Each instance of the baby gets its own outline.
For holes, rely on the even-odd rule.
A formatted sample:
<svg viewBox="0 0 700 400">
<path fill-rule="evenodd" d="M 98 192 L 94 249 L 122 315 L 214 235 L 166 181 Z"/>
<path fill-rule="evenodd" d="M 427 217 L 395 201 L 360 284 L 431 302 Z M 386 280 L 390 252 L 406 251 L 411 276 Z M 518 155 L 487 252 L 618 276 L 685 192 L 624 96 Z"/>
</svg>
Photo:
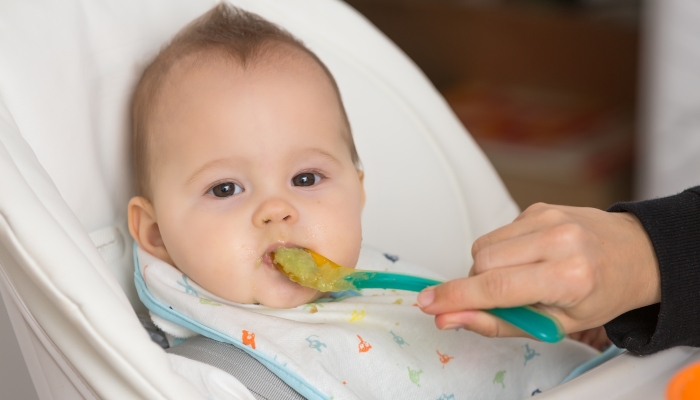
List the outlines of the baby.
<svg viewBox="0 0 700 400">
<path fill-rule="evenodd" d="M 128 211 L 130 232 L 142 249 L 169 263 L 214 294 L 236 303 L 256 303 L 279 308 L 293 307 L 319 299 L 322 293 L 296 285 L 271 265 L 269 253 L 280 245 L 310 248 L 344 266 L 356 266 L 361 244 L 361 212 L 364 202 L 363 177 L 349 124 L 334 78 L 317 57 L 287 33 L 260 18 L 220 5 L 181 32 L 144 72 L 133 99 L 133 149 L 138 196 L 129 201 Z"/>
<path fill-rule="evenodd" d="M 150 303 L 163 303 L 192 329 L 239 346 L 296 383 L 295 388 L 310 398 L 464 398 L 479 386 L 473 397 L 524 397 L 559 383 L 574 367 L 596 354 L 584 345 L 568 342 L 553 346 L 524 339 L 486 339 L 466 331 L 437 332 L 431 319 L 415 307 L 415 293 L 366 291 L 325 298 L 323 293 L 295 284 L 272 265 L 269 253 L 280 246 L 309 248 L 344 266 L 370 268 L 416 272 L 414 267 L 362 250 L 361 214 L 364 203 L 363 174 L 339 91 L 332 74 L 313 53 L 288 33 L 257 16 L 220 4 L 182 30 L 144 72 L 133 98 L 133 148 L 138 195 L 128 205 L 129 229 L 138 245 L 137 273 L 157 299 Z M 166 332 L 166 320 L 158 319 Z"/>
</svg>

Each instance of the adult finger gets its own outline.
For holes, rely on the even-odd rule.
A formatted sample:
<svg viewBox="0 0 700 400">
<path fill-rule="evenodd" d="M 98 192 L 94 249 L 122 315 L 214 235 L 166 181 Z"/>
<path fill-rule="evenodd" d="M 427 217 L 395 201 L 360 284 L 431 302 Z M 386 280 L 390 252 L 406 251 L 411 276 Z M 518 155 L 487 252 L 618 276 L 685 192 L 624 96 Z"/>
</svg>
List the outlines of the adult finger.
<svg viewBox="0 0 700 400">
<path fill-rule="evenodd" d="M 563 288 L 559 285 L 550 284 L 551 279 L 557 279 L 557 275 L 549 276 L 540 272 L 548 266 L 544 263 L 526 265 L 494 269 L 475 276 L 453 280 L 425 290 L 418 295 L 418 304 L 424 312 L 435 315 L 465 310 L 486 309 L 501 307 L 511 307 L 537 303 L 543 301 L 547 303 L 561 295 Z"/>
<path fill-rule="evenodd" d="M 490 246 L 494 244 L 534 232 L 540 228 L 528 220 L 519 220 L 521 221 L 516 221 L 496 229 L 476 239 L 472 246 L 472 257 L 483 248 Z"/>
<path fill-rule="evenodd" d="M 588 329 L 578 332 L 571 333 L 567 335 L 570 338 L 589 345 L 601 351 L 605 348 L 609 346 L 610 342 L 603 327 L 599 326 L 594 328 Z"/>
<path fill-rule="evenodd" d="M 477 310 L 463 311 L 438 315 L 435 319 L 435 324 L 440 330 L 463 329 L 469 330 L 486 337 L 532 337 L 523 331 L 508 323 L 486 312 Z"/>
<path fill-rule="evenodd" d="M 472 275 L 480 274 L 492 269 L 506 267 L 529 264 L 540 262 L 547 258 L 549 253 L 558 251 L 558 247 L 537 245 L 542 242 L 542 232 L 531 233 L 496 242 L 481 248 L 477 252 L 473 254 L 474 262 L 472 269 Z"/>
<path fill-rule="evenodd" d="M 496 229 L 478 238 L 474 243 L 472 247 L 472 253 L 473 257 L 480 249 L 507 240 L 532 233 L 554 225 L 568 219 L 569 217 L 565 208 L 561 206 L 555 206 L 542 203 L 538 203 L 529 207 L 522 213 L 511 223 Z"/>
</svg>

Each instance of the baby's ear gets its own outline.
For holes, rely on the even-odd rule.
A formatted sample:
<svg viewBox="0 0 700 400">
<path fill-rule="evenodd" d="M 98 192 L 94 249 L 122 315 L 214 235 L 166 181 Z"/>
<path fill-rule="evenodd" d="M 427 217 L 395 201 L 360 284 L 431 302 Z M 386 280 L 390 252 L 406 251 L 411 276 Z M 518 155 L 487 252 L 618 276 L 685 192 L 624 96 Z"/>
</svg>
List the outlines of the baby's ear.
<svg viewBox="0 0 700 400">
<path fill-rule="evenodd" d="M 363 209 L 365 204 L 366 198 L 366 194 L 364 186 L 364 173 L 363 171 L 358 169 L 359 170 L 357 170 L 361 188 L 362 196 L 362 207 Z"/>
<path fill-rule="evenodd" d="M 162 260 L 173 265 L 172 261 L 164 244 L 157 221 L 154 208 L 149 200 L 140 196 L 136 196 L 129 201 L 128 208 L 128 224 L 130 233 L 134 239 L 142 249 Z"/>
</svg>

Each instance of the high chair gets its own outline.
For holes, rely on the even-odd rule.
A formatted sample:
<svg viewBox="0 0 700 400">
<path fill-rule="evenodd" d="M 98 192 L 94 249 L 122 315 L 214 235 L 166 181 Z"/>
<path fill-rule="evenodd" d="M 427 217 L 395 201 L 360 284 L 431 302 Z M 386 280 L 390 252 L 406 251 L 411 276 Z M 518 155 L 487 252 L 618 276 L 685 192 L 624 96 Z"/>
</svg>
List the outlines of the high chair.
<svg viewBox="0 0 700 400">
<path fill-rule="evenodd" d="M 193 386 L 172 371 L 166 354 L 149 337 L 135 314 L 144 311 L 134 289 L 130 238 L 126 226 L 126 204 L 133 193 L 129 147 L 129 100 L 142 69 L 175 32 L 214 5 L 214 1 L 188 0 L 64 0 L 8 1 L 0 2 L 0 292 L 39 399 L 110 398 L 201 399 Z M 420 70 L 394 45 L 359 14 L 339 0 L 235 0 L 231 3 L 256 13 L 292 32 L 325 62 L 338 81 L 366 176 L 367 201 L 363 216 L 364 242 L 418 264 L 434 268 L 449 278 L 464 276 L 471 265 L 470 244 L 479 236 L 511 221 L 519 212 L 491 165 Z M 677 348 L 649 357 L 620 356 L 542 395 L 537 398 L 661 398 L 666 381 L 674 371 L 700 356 L 696 349 Z M 0 359 L 4 370 L 22 360 Z"/>
</svg>

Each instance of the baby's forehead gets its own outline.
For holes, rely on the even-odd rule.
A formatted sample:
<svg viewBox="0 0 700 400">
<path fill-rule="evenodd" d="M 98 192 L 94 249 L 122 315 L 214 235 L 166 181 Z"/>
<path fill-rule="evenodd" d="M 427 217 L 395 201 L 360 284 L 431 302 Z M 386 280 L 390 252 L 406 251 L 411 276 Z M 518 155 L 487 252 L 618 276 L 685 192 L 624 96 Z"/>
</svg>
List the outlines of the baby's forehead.
<svg viewBox="0 0 700 400">
<path fill-rule="evenodd" d="M 277 51 L 268 55 L 261 55 L 258 59 L 242 61 L 226 54 L 211 53 L 190 55 L 177 62 L 168 72 L 159 89 L 154 102 L 150 104 L 153 123 L 157 123 L 173 112 L 186 112 L 185 104 L 191 105 L 226 90 L 243 100 L 264 87 L 288 87 L 292 90 L 305 90 L 310 89 L 322 94 L 337 105 L 339 112 L 343 114 L 342 103 L 333 83 L 325 73 L 324 69 L 309 56 L 295 49 L 291 49 L 293 53 L 288 50 Z M 295 86 L 289 82 L 304 82 L 304 87 Z"/>
<path fill-rule="evenodd" d="M 308 53 L 298 48 L 285 43 L 272 43 L 263 46 L 255 53 L 245 57 L 225 49 L 209 48 L 203 48 L 197 51 L 184 55 L 175 61 L 167 72 L 164 81 L 171 85 L 182 81 L 193 75 L 199 75 L 207 71 L 215 70 L 227 70 L 232 73 L 253 73 L 263 71 L 272 71 L 281 74 L 297 71 L 306 71 L 310 73 L 325 75 L 321 82 L 326 81 L 330 82 L 330 78 L 322 66 Z"/>
<path fill-rule="evenodd" d="M 188 143 L 195 137 L 206 133 L 199 128 L 218 122 L 224 112 L 219 108 L 218 114 L 207 114 L 205 104 L 216 106 L 212 99 L 216 98 L 227 104 L 234 98 L 235 107 L 240 107 L 256 93 L 256 83 L 267 89 L 274 87 L 278 92 L 284 89 L 269 82 L 283 76 L 282 81 L 297 83 L 302 92 L 312 92 L 324 100 L 310 103 L 307 110 L 315 114 L 314 118 L 332 119 L 330 129 L 324 131 L 324 136 L 332 141 L 339 140 L 349 148 L 353 163 L 358 164 L 356 152 L 341 99 L 336 87 L 326 71 L 317 61 L 300 50 L 272 53 L 244 62 L 227 54 L 214 53 L 189 55 L 173 65 L 161 87 L 156 103 L 150 113 L 147 152 L 152 164 L 156 168 L 172 161 L 174 156 L 187 151 Z M 186 117 L 190 125 L 193 117 L 200 119 L 196 129 L 182 130 L 177 122 Z M 231 115 L 247 118 L 240 108 L 230 109 Z M 291 91 L 285 91 L 279 95 L 284 98 Z M 243 91 L 237 82 L 245 82 Z M 213 140 L 227 141 L 223 136 Z M 251 135 L 247 141 L 256 142 Z M 211 115 L 213 119 L 207 119 L 205 115 Z M 264 108 L 268 108 L 267 103 L 262 103 Z M 293 96 L 304 95 L 294 92 Z"/>
<path fill-rule="evenodd" d="M 303 85 L 303 92 L 313 91 L 325 99 L 324 104 L 334 103 L 336 109 L 330 113 L 337 115 L 340 130 L 346 131 L 346 118 L 339 95 L 323 67 L 307 54 L 290 46 L 286 48 L 268 50 L 269 54 L 261 54 L 253 59 L 242 60 L 220 51 L 190 54 L 178 61 L 167 73 L 167 77 L 163 82 L 151 114 L 150 131 L 155 137 L 151 138 L 153 144 L 157 145 L 160 137 L 168 136 L 167 129 L 160 129 L 171 124 L 182 116 L 191 112 L 205 102 L 211 103 L 212 97 L 222 98 L 221 93 L 226 92 L 225 99 L 236 98 L 241 99 L 238 104 L 243 103 L 257 92 L 256 85 L 267 88 L 274 87 L 278 92 L 289 86 L 275 85 L 275 82 L 300 82 L 298 87 Z M 287 95 L 295 87 L 290 87 L 281 96 Z"/>
<path fill-rule="evenodd" d="M 172 107 L 173 99 L 177 104 L 178 96 L 191 96 L 189 89 L 197 85 L 201 85 L 206 81 L 211 81 L 213 76 L 225 76 L 229 78 L 233 77 L 249 84 L 274 79 L 280 75 L 301 74 L 311 78 L 305 80 L 307 84 L 327 91 L 337 98 L 338 107 L 342 107 L 342 103 L 327 70 L 306 52 L 287 44 L 282 43 L 273 45 L 253 57 L 242 59 L 238 56 L 219 49 L 206 49 L 190 54 L 185 55 L 174 63 L 169 70 L 165 72 L 162 83 L 154 102 L 154 114 L 165 111 Z M 215 84 L 211 90 L 221 90 Z M 201 95 L 203 87 L 196 87 Z M 257 79 L 250 79 L 254 74 Z"/>
</svg>

